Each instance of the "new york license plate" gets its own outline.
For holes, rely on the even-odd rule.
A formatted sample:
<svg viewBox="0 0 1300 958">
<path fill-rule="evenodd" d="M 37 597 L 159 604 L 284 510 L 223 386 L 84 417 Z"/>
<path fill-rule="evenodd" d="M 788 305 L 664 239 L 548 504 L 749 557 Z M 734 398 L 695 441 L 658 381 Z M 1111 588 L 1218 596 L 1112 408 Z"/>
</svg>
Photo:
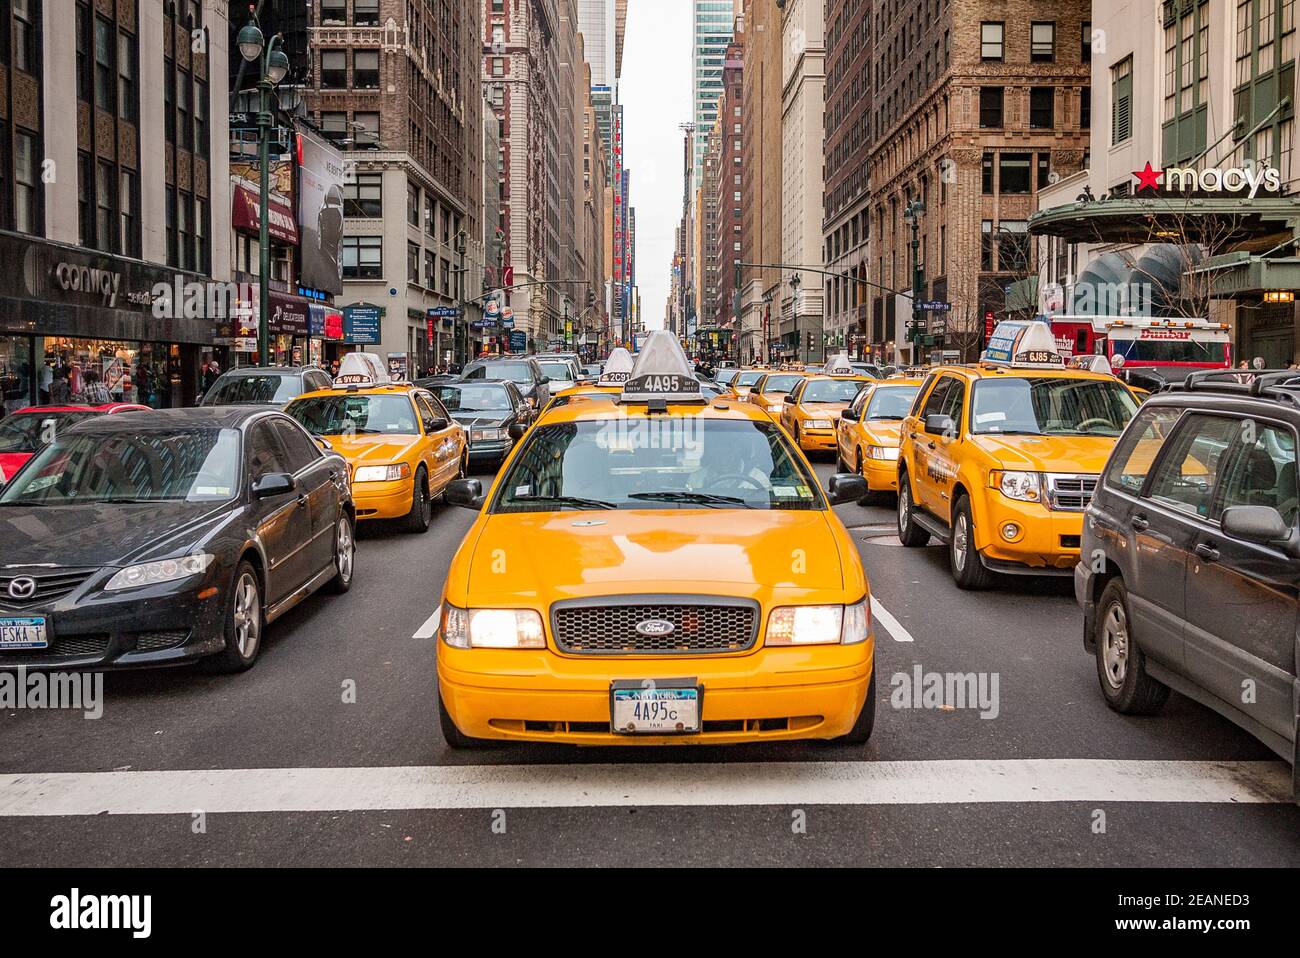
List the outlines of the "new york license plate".
<svg viewBox="0 0 1300 958">
<path fill-rule="evenodd" d="M 46 619 L 42 617 L 23 617 L 19 618 L 0 618 L 0 650 L 16 649 L 43 649 L 48 647 Z"/>
<path fill-rule="evenodd" d="M 611 690 L 611 719 L 613 732 L 625 734 L 687 734 L 700 732 L 700 688 L 692 682 L 668 685 L 651 682 L 616 682 Z"/>
</svg>

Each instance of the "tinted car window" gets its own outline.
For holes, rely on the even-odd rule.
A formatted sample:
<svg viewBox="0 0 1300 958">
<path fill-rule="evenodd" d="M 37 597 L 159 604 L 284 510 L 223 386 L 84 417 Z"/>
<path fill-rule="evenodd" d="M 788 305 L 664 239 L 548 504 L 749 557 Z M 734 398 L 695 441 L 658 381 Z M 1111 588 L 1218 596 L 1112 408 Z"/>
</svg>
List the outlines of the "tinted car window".
<svg viewBox="0 0 1300 958">
<path fill-rule="evenodd" d="M 484 384 L 482 385 L 447 385 L 435 387 L 432 392 L 451 412 L 498 411 L 508 411 L 514 407 L 514 401 L 508 387 L 503 384 Z"/>
<path fill-rule="evenodd" d="M 224 405 L 278 405 L 286 403 L 303 392 L 301 378 L 295 375 L 255 374 L 251 375 L 227 375 L 220 378 L 203 398 L 202 406 Z"/>
<path fill-rule="evenodd" d="M 287 422 L 277 420 L 272 426 L 279 437 L 282 449 L 286 456 L 288 467 L 285 471 L 296 472 L 321 458 L 320 449 L 297 427 Z"/>
<path fill-rule="evenodd" d="M 912 406 L 909 412 L 909 416 L 919 416 L 920 414 L 923 400 L 931 386 L 937 378 L 937 374 L 931 374 L 922 384 L 916 396 Z"/>
<path fill-rule="evenodd" d="M 484 366 L 471 367 L 465 372 L 464 379 L 483 379 L 488 378 L 505 379 L 531 387 L 535 379 L 532 367 L 528 364 L 522 363 L 505 362 Z"/>
<path fill-rule="evenodd" d="M 943 377 L 937 384 L 927 399 L 922 414 L 922 420 L 932 415 L 942 415 L 946 406 L 949 395 L 953 388 L 954 384 L 952 377 Z"/>
<path fill-rule="evenodd" d="M 1182 414 L 1183 409 L 1172 407 L 1151 407 L 1142 411 L 1133 425 L 1118 445 L 1105 474 L 1105 484 L 1135 495 L 1139 494 L 1160 450 Z"/>
<path fill-rule="evenodd" d="M 288 458 L 277 436 L 268 423 L 256 423 L 249 431 L 249 454 L 250 474 L 256 479 L 268 474 L 296 471 L 289 467 Z"/>
<path fill-rule="evenodd" d="M 1217 519 L 1225 508 L 1237 506 L 1267 506 L 1276 509 L 1290 525 L 1294 525 L 1300 505 L 1297 499 L 1297 457 L 1295 436 L 1291 431 L 1281 427 L 1258 424 L 1254 431 L 1255 443 L 1241 446 L 1223 480 L 1224 491 L 1221 501 L 1215 511 Z M 1248 432 L 1243 434 L 1243 440 L 1250 440 Z"/>
<path fill-rule="evenodd" d="M 405 435 L 417 435 L 419 431 L 411 402 L 405 394 L 374 395 L 348 394 L 304 398 L 291 403 L 285 411 L 313 434 L 317 436 L 398 434 Z"/>
<path fill-rule="evenodd" d="M 20 413 L 0 420 L 0 453 L 31 453 L 57 438 L 58 432 L 84 420 L 102 414 L 88 411 L 67 413 Z"/>
<path fill-rule="evenodd" d="M 1167 506 L 1205 518 L 1209 517 L 1221 469 L 1225 464 L 1225 454 L 1231 446 L 1241 427 L 1241 422 L 1233 418 L 1193 414 L 1188 416 L 1154 477 L 1150 498 Z"/>
</svg>

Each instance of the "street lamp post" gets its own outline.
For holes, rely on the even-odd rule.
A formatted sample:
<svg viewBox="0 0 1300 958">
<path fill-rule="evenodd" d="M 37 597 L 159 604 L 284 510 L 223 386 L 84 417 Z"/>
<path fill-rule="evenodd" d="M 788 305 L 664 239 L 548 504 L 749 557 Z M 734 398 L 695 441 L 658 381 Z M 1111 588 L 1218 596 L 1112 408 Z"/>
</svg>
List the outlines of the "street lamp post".
<svg viewBox="0 0 1300 958">
<path fill-rule="evenodd" d="M 794 273 L 789 281 L 792 292 L 792 317 L 794 328 L 795 347 L 793 359 L 797 361 L 804 347 L 799 326 L 799 294 L 802 280 L 799 273 Z M 807 358 L 811 358 L 810 351 Z"/>
<path fill-rule="evenodd" d="M 918 198 L 908 201 L 904 211 L 904 220 L 910 224 L 912 235 L 911 247 L 912 277 L 912 320 L 907 339 L 915 348 L 921 337 L 922 310 L 921 305 L 924 292 L 924 277 L 919 260 L 919 226 L 920 216 L 926 211 L 923 199 Z M 912 360 L 917 361 L 914 353 Z"/>
<path fill-rule="evenodd" d="M 270 261 L 269 210 L 270 194 L 269 185 L 270 171 L 269 152 L 271 131 L 274 119 L 271 109 L 271 96 L 289 71 L 289 61 L 282 49 L 282 37 L 277 34 L 267 44 L 256 20 L 256 15 L 252 14 L 249 22 L 239 32 L 237 42 L 241 55 L 246 62 L 252 63 L 261 60 L 261 74 L 258 84 L 260 98 L 258 118 L 258 144 L 260 191 L 259 232 L 259 307 L 258 326 L 259 366 L 269 366 L 269 283 Z"/>
</svg>

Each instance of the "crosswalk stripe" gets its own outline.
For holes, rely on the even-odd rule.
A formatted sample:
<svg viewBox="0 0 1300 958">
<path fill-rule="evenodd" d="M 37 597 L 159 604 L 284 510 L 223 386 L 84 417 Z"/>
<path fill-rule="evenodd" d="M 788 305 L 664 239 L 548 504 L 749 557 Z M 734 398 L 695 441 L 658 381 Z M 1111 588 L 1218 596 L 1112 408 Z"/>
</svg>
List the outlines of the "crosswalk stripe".
<svg viewBox="0 0 1300 958">
<path fill-rule="evenodd" d="M 910 633 L 873 595 L 871 599 L 871 605 L 872 613 L 876 620 L 882 623 L 895 641 L 907 643 L 912 643 L 914 639 Z"/>
<path fill-rule="evenodd" d="M 664 764 L 223 769 L 73 773 L 23 773 L 0 775 L 0 817 L 189 814 L 197 810 L 212 813 L 245 813 L 521 807 L 546 808 L 649 806 L 870 805 L 1079 802 L 1281 803 L 1290 802 L 1290 770 L 1283 762 L 1145 761 L 1078 759 L 699 764 Z"/>
</svg>

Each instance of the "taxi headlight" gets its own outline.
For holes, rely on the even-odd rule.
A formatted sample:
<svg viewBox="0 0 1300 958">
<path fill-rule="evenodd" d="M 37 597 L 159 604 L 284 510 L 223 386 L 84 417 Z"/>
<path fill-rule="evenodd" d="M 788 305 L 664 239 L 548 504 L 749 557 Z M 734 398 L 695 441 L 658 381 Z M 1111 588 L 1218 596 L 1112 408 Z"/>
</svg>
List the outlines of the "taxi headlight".
<svg viewBox="0 0 1300 958">
<path fill-rule="evenodd" d="M 829 429 L 833 428 L 834 424 L 832 420 L 824 419 L 812 419 L 807 421 L 806 428 L 811 429 Z"/>
<path fill-rule="evenodd" d="M 104 587 L 104 591 L 115 591 L 183 580 L 204 573 L 214 561 L 214 556 L 210 554 L 195 554 L 167 560 L 163 560 L 134 565 L 122 569 L 115 573 Z"/>
<path fill-rule="evenodd" d="M 1039 502 L 1043 500 L 1041 474 L 1035 472 L 1006 471 L 994 473 L 992 477 L 995 484 L 1006 497 L 1014 500 L 1030 502 Z"/>
<path fill-rule="evenodd" d="M 541 616 L 535 611 L 524 609 L 472 609 L 467 611 L 444 603 L 441 632 L 443 641 L 456 648 L 492 648 L 501 649 L 546 648 Z"/>
<path fill-rule="evenodd" d="M 899 459 L 899 449 L 896 447 L 868 446 L 867 453 L 868 458 L 875 460 L 888 461 L 895 461 Z"/>
<path fill-rule="evenodd" d="M 765 642 L 769 646 L 793 646 L 831 644 L 856 644 L 866 640 L 870 631 L 870 613 L 867 598 L 853 605 L 793 606 L 774 609 L 770 616 Z"/>
<path fill-rule="evenodd" d="M 411 474 L 409 465 L 405 463 L 399 463 L 383 466 L 366 466 L 357 468 L 352 480 L 357 483 L 393 481 L 409 478 Z"/>
<path fill-rule="evenodd" d="M 772 412 L 779 413 L 783 411 L 784 407 L 784 402 L 773 402 L 770 407 Z"/>
</svg>

